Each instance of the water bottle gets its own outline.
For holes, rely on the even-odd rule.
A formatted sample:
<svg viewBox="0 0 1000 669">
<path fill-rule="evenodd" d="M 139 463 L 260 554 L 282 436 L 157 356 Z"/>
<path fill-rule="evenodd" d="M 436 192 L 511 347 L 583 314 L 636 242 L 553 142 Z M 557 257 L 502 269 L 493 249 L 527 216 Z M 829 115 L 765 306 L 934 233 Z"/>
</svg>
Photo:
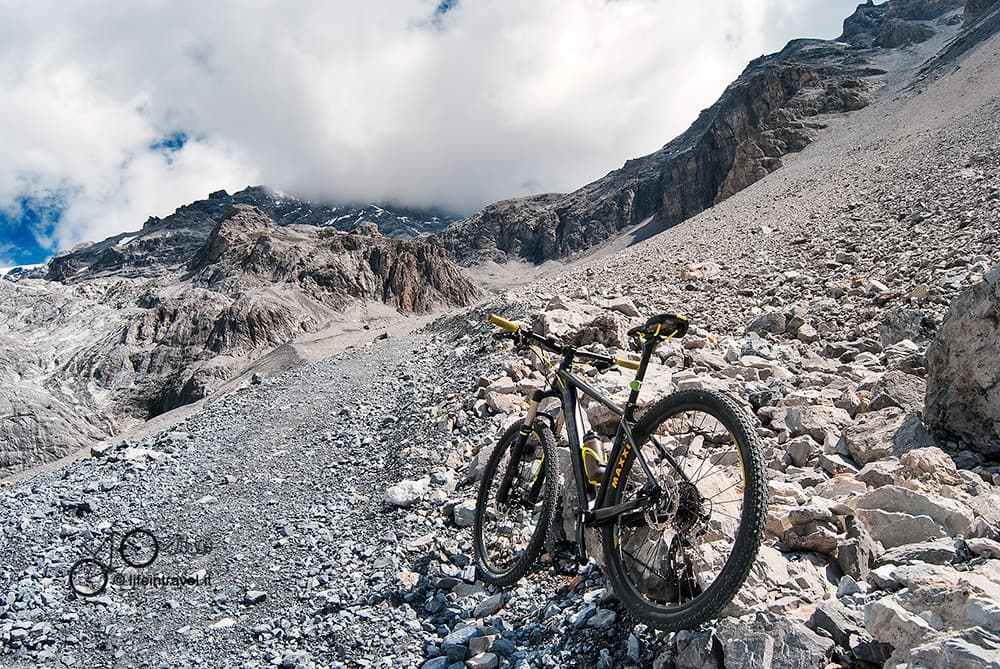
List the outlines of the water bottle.
<svg viewBox="0 0 1000 669">
<path fill-rule="evenodd" d="M 588 432 L 584 435 L 582 451 L 585 473 L 587 479 L 594 493 L 603 481 L 605 477 L 607 456 L 605 450 L 603 441 L 593 432 Z"/>
</svg>

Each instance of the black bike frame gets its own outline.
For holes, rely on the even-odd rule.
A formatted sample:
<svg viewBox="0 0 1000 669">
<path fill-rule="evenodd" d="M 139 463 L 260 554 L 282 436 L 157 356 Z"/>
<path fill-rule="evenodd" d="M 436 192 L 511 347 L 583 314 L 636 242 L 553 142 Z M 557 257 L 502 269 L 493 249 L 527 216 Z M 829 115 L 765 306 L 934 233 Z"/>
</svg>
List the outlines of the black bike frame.
<svg viewBox="0 0 1000 669">
<path fill-rule="evenodd" d="M 662 490 L 634 438 L 633 429 L 636 423 L 634 413 L 642 383 L 653 351 L 658 343 L 655 339 L 647 339 L 643 346 L 642 355 L 635 378 L 630 385 L 631 391 L 624 406 L 620 406 L 570 371 L 575 357 L 596 357 L 581 351 L 567 350 L 548 391 L 536 391 L 533 395 L 517 441 L 512 452 L 511 463 L 519 463 L 528 435 L 537 416 L 540 402 L 547 398 L 559 398 L 565 420 L 572 466 L 580 511 L 576 529 L 576 540 L 582 559 L 588 559 L 583 530 L 588 526 L 598 526 L 624 513 L 640 508 L 646 500 L 658 498 Z M 580 412 L 578 406 L 578 391 L 588 395 L 620 417 L 609 461 L 613 466 L 605 475 L 592 509 L 587 508 L 587 481 L 583 458 Z M 611 488 L 617 488 L 621 474 L 630 454 L 634 454 L 649 481 L 648 487 L 632 500 L 610 507 L 605 504 Z M 506 498 L 513 481 L 515 467 L 508 467 L 498 492 L 498 499 L 502 500 Z M 670 454 L 656 444 L 660 454 L 685 478 L 683 471 Z M 534 483 L 529 499 L 534 499 L 541 491 L 541 475 Z"/>
</svg>

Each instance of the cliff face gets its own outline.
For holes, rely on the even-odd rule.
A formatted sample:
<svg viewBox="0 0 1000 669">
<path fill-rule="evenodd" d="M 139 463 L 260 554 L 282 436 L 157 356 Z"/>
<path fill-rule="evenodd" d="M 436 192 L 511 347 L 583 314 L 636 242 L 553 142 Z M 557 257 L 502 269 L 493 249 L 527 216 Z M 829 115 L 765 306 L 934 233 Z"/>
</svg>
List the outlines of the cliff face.
<svg viewBox="0 0 1000 669">
<path fill-rule="evenodd" d="M 862 5 L 844 23 L 844 34 L 837 41 L 793 40 L 779 53 L 755 59 L 712 107 L 704 111 L 687 131 L 653 154 L 627 161 L 623 167 L 570 194 L 547 194 L 493 203 L 468 219 L 449 226 L 440 236 L 462 262 L 515 257 L 538 263 L 585 250 L 634 225 L 648 221 L 656 229 L 672 226 L 723 200 L 782 166 L 782 158 L 807 146 L 824 126 L 823 115 L 854 111 L 867 105 L 883 71 L 870 64 L 876 49 L 901 47 L 934 36 L 937 21 L 957 19 L 962 0 L 892 0 L 882 5 Z"/>
<path fill-rule="evenodd" d="M 310 226 L 279 226 L 260 209 L 236 204 L 215 227 L 187 267 L 192 284 L 233 295 L 242 294 L 248 288 L 287 286 L 332 307 L 342 307 L 349 298 L 378 300 L 396 307 L 403 313 L 424 312 L 436 304 L 468 304 L 477 291 L 448 258 L 443 248 L 435 239 L 409 240 L 390 239 L 371 228 L 354 234 Z"/>
<path fill-rule="evenodd" d="M 972 22 L 998 4 L 998 0 L 966 0 L 963 17 L 967 24 Z"/>
<path fill-rule="evenodd" d="M 420 313 L 439 305 L 464 305 L 475 299 L 477 291 L 434 240 L 396 240 L 371 231 L 364 235 L 305 225 L 279 225 L 259 208 L 237 204 L 224 215 L 185 266 L 180 279 L 164 287 L 148 287 L 134 299 L 139 309 L 112 338 L 93 344 L 69 362 L 75 374 L 91 377 L 119 398 L 117 403 L 143 419 L 204 397 L 221 380 L 229 378 L 248 360 L 307 333 L 316 331 L 337 312 L 355 301 L 380 301 L 405 313 Z"/>
<path fill-rule="evenodd" d="M 855 12 L 844 21 L 843 33 L 838 39 L 849 43 L 856 48 L 896 48 L 925 41 L 935 34 L 934 28 L 926 22 L 938 19 L 947 13 L 962 7 L 964 0 L 913 0 L 897 1 L 876 5 L 871 3 L 859 5 Z M 957 23 L 960 19 L 957 15 L 954 18 Z"/>
<path fill-rule="evenodd" d="M 494 203 L 465 221 L 452 225 L 441 234 L 447 246 L 463 261 L 508 255 L 536 262 L 562 257 L 587 248 L 651 217 L 666 226 L 678 223 L 755 182 L 781 166 L 784 154 L 802 149 L 816 137 L 816 131 L 824 127 L 818 115 L 856 110 L 866 105 L 874 85 L 867 77 L 879 73 L 858 60 L 847 46 L 813 40 L 800 40 L 791 43 L 780 53 L 755 60 L 712 107 L 704 111 L 685 133 L 654 154 L 633 160 L 599 180 L 567 195 L 549 194 Z"/>
</svg>

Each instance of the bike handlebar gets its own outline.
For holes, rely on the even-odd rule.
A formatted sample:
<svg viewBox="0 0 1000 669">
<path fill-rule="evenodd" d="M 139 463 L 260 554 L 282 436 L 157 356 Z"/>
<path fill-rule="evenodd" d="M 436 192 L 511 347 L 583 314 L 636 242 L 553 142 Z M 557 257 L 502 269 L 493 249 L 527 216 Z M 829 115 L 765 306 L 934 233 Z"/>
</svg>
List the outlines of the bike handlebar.
<svg viewBox="0 0 1000 669">
<path fill-rule="evenodd" d="M 526 340 L 530 340 L 553 352 L 563 355 L 570 354 L 574 357 L 589 360 L 599 367 L 609 367 L 615 365 L 625 368 L 635 370 L 639 369 L 641 363 L 625 358 L 607 356 L 562 345 L 552 337 L 545 337 L 528 330 L 523 329 L 520 325 L 495 314 L 489 314 L 488 322 L 508 331 L 511 337 L 521 343 Z"/>
<path fill-rule="evenodd" d="M 518 324 L 507 320 L 495 314 L 489 314 L 488 322 L 502 328 L 510 332 L 516 332 L 521 328 Z"/>
<path fill-rule="evenodd" d="M 631 360 L 626 358 L 615 357 L 614 362 L 617 366 L 633 370 L 638 371 L 640 367 L 640 361 Z"/>
</svg>

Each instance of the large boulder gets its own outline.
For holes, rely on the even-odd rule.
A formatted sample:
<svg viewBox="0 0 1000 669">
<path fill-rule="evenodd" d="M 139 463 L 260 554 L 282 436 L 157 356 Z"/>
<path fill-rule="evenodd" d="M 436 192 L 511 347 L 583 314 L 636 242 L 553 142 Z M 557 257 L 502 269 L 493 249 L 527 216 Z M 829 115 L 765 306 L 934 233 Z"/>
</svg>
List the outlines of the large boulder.
<svg viewBox="0 0 1000 669">
<path fill-rule="evenodd" d="M 888 642 L 898 649 L 909 649 L 916 645 L 923 639 L 934 634 L 936 630 L 924 619 L 908 610 L 891 596 L 868 603 L 865 608 L 865 628 L 876 639 Z"/>
<path fill-rule="evenodd" d="M 859 415 L 844 431 L 838 448 L 845 449 L 860 466 L 892 456 L 899 456 L 911 450 L 934 446 L 934 440 L 927 432 L 916 414 L 908 414 L 895 406 Z"/>
<path fill-rule="evenodd" d="M 930 493 L 914 491 L 900 486 L 882 486 L 852 501 L 852 505 L 858 510 L 858 514 L 872 532 L 887 548 L 944 536 L 969 536 L 973 525 L 973 513 L 958 501 Z M 923 521 L 933 531 L 928 531 L 925 536 L 916 536 L 900 541 L 887 541 L 879 532 L 879 521 L 895 514 L 900 514 L 886 529 L 893 533 L 899 533 L 904 521 L 903 514 Z"/>
<path fill-rule="evenodd" d="M 792 437 L 808 435 L 821 444 L 825 439 L 827 433 L 839 434 L 846 427 L 852 424 L 851 415 L 845 410 L 837 407 L 820 405 L 809 405 L 800 407 L 794 406 L 784 410 L 784 426 Z"/>
<path fill-rule="evenodd" d="M 896 369 L 889 371 L 881 377 L 869 384 L 862 384 L 862 389 L 869 390 L 871 397 L 868 410 L 875 411 L 890 407 L 898 407 L 910 412 L 916 412 L 922 410 L 926 391 L 926 385 L 924 380 L 918 376 Z"/>
<path fill-rule="evenodd" d="M 1000 265 L 986 275 L 983 281 L 960 294 L 951 304 L 940 330 L 927 351 L 928 378 L 925 411 L 926 420 L 935 431 L 960 437 L 975 451 L 992 458 L 1000 458 Z"/>
<path fill-rule="evenodd" d="M 995 667 L 1000 663 L 1000 609 L 996 603 L 1000 598 L 1000 572 L 989 561 L 985 563 L 959 566 L 918 563 L 898 567 L 883 566 L 878 569 L 884 579 L 882 584 L 895 592 L 865 605 L 865 628 L 878 641 L 892 644 L 894 654 L 884 665 L 888 667 L 904 666 L 949 669 Z"/>
<path fill-rule="evenodd" d="M 559 297 L 551 301 L 545 311 L 535 314 L 532 319 L 532 328 L 536 333 L 555 336 L 559 340 L 573 346 L 586 346 L 595 343 L 617 348 L 626 348 L 628 344 L 627 329 L 627 320 L 617 311 L 596 308 Z"/>
<path fill-rule="evenodd" d="M 926 667 L 930 669 L 974 669 L 995 666 L 1000 662 L 1000 636 L 980 627 L 973 627 L 959 631 L 936 636 L 910 651 L 910 666 Z"/>
<path fill-rule="evenodd" d="M 799 622 L 771 613 L 764 613 L 738 619 L 729 617 L 720 621 L 715 630 L 715 637 L 722 649 L 726 667 L 743 668 L 776 666 L 791 669 L 817 669 L 827 666 L 834 644 L 832 640 L 818 634 Z"/>
</svg>

